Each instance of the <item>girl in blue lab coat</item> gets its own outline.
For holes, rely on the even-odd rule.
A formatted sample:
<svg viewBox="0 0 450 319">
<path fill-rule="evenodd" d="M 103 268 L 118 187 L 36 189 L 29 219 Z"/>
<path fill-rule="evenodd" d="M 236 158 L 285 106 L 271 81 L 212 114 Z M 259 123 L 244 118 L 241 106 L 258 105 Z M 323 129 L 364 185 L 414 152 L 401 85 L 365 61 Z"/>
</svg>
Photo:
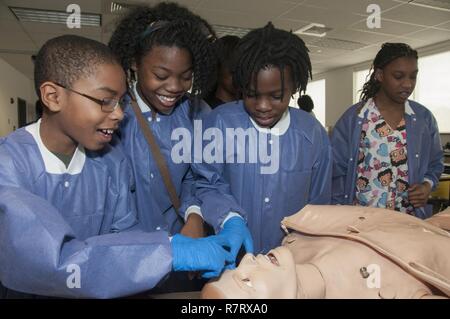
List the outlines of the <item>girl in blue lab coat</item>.
<svg viewBox="0 0 450 319">
<path fill-rule="evenodd" d="M 193 119 L 200 117 L 209 107 L 199 99 L 210 91 L 214 84 L 210 79 L 214 78 L 215 63 L 211 43 L 214 33 L 206 22 L 183 7 L 173 3 L 161 3 L 154 7 L 138 7 L 122 20 L 113 34 L 109 45 L 120 59 L 128 79 L 130 97 L 135 99 L 149 127 L 156 139 L 168 167 L 171 179 L 181 203 L 178 215 L 173 206 L 154 157 L 137 121 L 136 115 L 131 107 L 125 108 L 125 117 L 120 128 L 121 143 L 130 160 L 136 181 L 136 199 L 139 218 L 145 229 L 150 231 L 162 229 L 172 234 L 181 232 L 192 237 L 199 237 L 203 235 L 203 221 L 201 217 L 200 204 L 193 194 L 194 178 L 190 169 L 190 161 L 177 161 L 172 158 L 172 149 L 176 142 L 171 137 L 176 128 L 186 128 L 191 134 L 193 130 Z M 191 94 L 187 93 L 192 87 Z"/>
<path fill-rule="evenodd" d="M 307 49 L 303 41 L 292 33 L 277 29 L 270 23 L 264 27 L 251 31 L 239 42 L 233 76 L 234 85 L 243 95 L 243 100 L 225 104 L 213 110 L 203 121 L 203 131 L 204 147 L 202 153 L 194 149 L 195 159 L 193 166 L 194 172 L 200 176 L 197 193 L 202 202 L 202 211 L 206 221 L 214 226 L 218 232 L 222 224 L 232 218 L 245 218 L 252 236 L 256 253 L 266 252 L 280 244 L 284 234 L 279 224 L 284 217 L 295 213 L 308 204 L 326 204 L 330 203 L 331 179 L 331 149 L 326 132 L 318 121 L 303 111 L 289 107 L 290 98 L 295 92 L 305 90 L 311 71 L 311 65 Z M 247 136 L 242 136 L 242 132 L 246 132 Z"/>
<path fill-rule="evenodd" d="M 417 51 L 403 43 L 385 43 L 377 54 L 373 62 L 373 71 L 363 88 L 360 102 L 350 107 L 338 121 L 332 135 L 332 141 L 334 157 L 332 199 L 334 203 L 380 207 L 410 214 L 424 219 L 431 215 L 431 207 L 427 205 L 427 200 L 432 189 L 436 187 L 443 169 L 443 153 L 436 121 L 431 112 L 422 105 L 407 99 L 414 90 L 418 73 L 417 62 Z"/>
</svg>

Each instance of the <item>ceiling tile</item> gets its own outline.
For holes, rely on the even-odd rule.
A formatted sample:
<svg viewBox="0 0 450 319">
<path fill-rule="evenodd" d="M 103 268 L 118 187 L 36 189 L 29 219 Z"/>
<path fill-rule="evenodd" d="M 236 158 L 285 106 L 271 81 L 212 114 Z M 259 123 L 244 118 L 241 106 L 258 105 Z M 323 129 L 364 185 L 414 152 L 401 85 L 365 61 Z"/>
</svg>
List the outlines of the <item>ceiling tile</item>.
<svg viewBox="0 0 450 319">
<path fill-rule="evenodd" d="M 278 1 L 268 0 L 244 0 L 246 1 L 238 0 L 203 0 L 198 3 L 197 8 L 198 9 L 220 10 L 244 13 L 254 15 L 258 15 L 269 16 L 275 18 L 280 15 L 284 13 L 290 9 L 296 6 L 296 4 L 291 2 L 276 0 Z"/>
<path fill-rule="evenodd" d="M 338 14 L 332 10 L 326 10 L 328 9 L 306 6 L 301 5 L 296 7 L 280 17 L 282 19 L 291 19 L 311 22 L 323 24 L 329 27 L 334 28 L 344 27 L 357 22 L 363 18 L 359 15 L 346 12 L 341 12 Z"/>
<path fill-rule="evenodd" d="M 268 20 L 263 17 L 254 15 L 249 15 L 245 13 L 233 12 L 226 11 L 205 9 L 201 8 L 197 8 L 196 13 L 205 18 L 210 24 L 214 24 L 228 26 L 233 26 L 245 28 L 257 28 L 262 27 L 266 24 Z"/>
<path fill-rule="evenodd" d="M 23 51 L 36 51 L 37 47 L 26 33 L 22 32 L 8 31 L 1 29 L 0 34 L 0 50 Z"/>
<path fill-rule="evenodd" d="M 434 26 L 437 27 L 435 28 L 450 30 L 450 21 L 448 22 Z"/>
<path fill-rule="evenodd" d="M 274 19 L 276 20 L 272 21 L 275 27 L 281 29 L 288 31 L 295 31 L 309 24 L 309 22 L 305 21 L 298 20 L 282 19 Z"/>
<path fill-rule="evenodd" d="M 17 20 L 14 15 L 5 4 L 0 1 L 0 19 L 1 21 L 6 20 L 13 20 L 17 21 Z"/>
<path fill-rule="evenodd" d="M 430 44 L 431 43 L 423 40 L 406 37 L 394 37 L 396 38 L 392 38 L 390 42 L 396 42 L 405 43 L 409 45 L 413 48 L 415 49 L 420 48 L 426 46 Z"/>
<path fill-rule="evenodd" d="M 385 41 L 388 41 L 393 36 L 373 32 L 369 32 L 357 30 L 353 30 L 348 28 L 340 28 L 330 31 L 327 36 L 340 39 L 359 42 L 369 44 Z"/>
<path fill-rule="evenodd" d="M 426 42 L 428 43 L 426 44 L 436 43 L 445 41 L 450 40 L 450 30 L 448 31 L 447 31 L 431 28 L 425 30 L 414 33 L 411 34 L 406 37 L 416 39 Z"/>
<path fill-rule="evenodd" d="M 37 1 L 25 0 L 3 0 L 6 6 L 7 6 L 33 8 L 51 10 L 66 11 L 69 4 L 77 3 L 80 6 L 81 12 L 94 13 L 101 13 L 101 1 L 81 0 L 75 0 L 77 1 L 69 0 L 60 0 L 56 1 L 52 0 L 41 0 Z"/>
<path fill-rule="evenodd" d="M 440 10 L 412 5 L 408 4 L 403 5 L 382 14 L 382 18 L 415 24 L 427 26 L 433 26 L 440 23 L 447 22 L 449 19 L 449 12 L 447 11 Z"/>
<path fill-rule="evenodd" d="M 380 6 L 381 10 L 384 11 L 392 8 L 401 4 L 391 0 L 376 0 L 378 1 L 370 0 L 337 0 L 332 1 L 328 0 L 306 0 L 303 4 L 330 9 L 334 11 L 342 11 L 355 13 L 357 14 L 368 15 L 367 11 L 367 7 L 371 4 L 375 3 Z"/>
<path fill-rule="evenodd" d="M 59 36 L 63 34 L 56 34 L 52 33 L 48 34 L 42 33 L 37 33 L 32 36 L 34 41 L 38 47 L 39 48 L 47 41 L 52 38 Z M 85 35 L 76 31 L 72 31 L 70 32 L 65 32 L 64 34 L 76 34 L 76 35 L 88 37 L 94 40 L 101 41 L 101 34 L 99 33 L 95 35 L 89 34 L 91 35 Z"/>
<path fill-rule="evenodd" d="M 41 33 L 50 34 L 77 34 L 83 36 L 95 36 L 101 33 L 101 28 L 97 27 L 83 26 L 81 28 L 77 28 L 69 29 L 66 25 L 60 24 L 47 23 L 33 22 L 22 22 L 22 25 L 25 31 L 29 34 L 37 34 Z"/>
<path fill-rule="evenodd" d="M 424 29 L 424 27 L 415 25 L 397 22 L 381 19 L 381 28 L 376 28 L 370 29 L 368 28 L 365 20 L 357 23 L 351 26 L 350 28 L 355 30 L 366 31 L 377 33 L 399 36 L 403 35 L 422 30 Z"/>
</svg>

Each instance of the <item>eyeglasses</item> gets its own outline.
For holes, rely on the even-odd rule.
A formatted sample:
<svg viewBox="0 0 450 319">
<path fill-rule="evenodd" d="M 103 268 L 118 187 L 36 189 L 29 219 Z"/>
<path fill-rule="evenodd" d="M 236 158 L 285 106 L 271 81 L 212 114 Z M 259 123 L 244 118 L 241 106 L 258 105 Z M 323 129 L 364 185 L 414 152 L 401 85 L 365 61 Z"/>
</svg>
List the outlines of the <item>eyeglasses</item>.
<svg viewBox="0 0 450 319">
<path fill-rule="evenodd" d="M 57 85 L 67 90 L 87 98 L 101 106 L 101 110 L 104 112 L 110 113 L 115 111 L 118 106 L 120 106 L 124 105 L 124 98 L 118 99 L 106 98 L 101 100 L 88 95 L 76 91 L 61 84 L 54 82 Z"/>
</svg>

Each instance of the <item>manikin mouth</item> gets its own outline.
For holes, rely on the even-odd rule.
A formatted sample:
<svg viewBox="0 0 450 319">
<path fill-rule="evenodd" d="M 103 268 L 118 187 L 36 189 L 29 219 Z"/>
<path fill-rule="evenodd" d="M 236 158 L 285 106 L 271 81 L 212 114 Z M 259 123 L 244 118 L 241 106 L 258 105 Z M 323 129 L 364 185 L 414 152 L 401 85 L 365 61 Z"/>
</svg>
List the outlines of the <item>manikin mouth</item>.
<svg viewBox="0 0 450 319">
<path fill-rule="evenodd" d="M 277 259 L 274 254 L 270 253 L 269 253 L 265 256 L 267 256 L 272 264 L 279 266 L 279 263 Z"/>
</svg>

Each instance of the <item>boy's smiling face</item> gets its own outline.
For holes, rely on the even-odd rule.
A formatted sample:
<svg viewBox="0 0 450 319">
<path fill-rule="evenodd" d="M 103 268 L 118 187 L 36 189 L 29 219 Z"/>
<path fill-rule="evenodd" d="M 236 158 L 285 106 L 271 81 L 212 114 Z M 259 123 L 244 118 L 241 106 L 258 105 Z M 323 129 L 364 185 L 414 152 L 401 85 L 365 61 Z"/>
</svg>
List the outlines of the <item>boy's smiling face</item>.
<svg viewBox="0 0 450 319">
<path fill-rule="evenodd" d="M 111 140 L 112 136 L 110 133 L 118 128 L 119 123 L 123 118 L 123 109 L 119 106 L 112 112 L 108 113 L 103 111 L 101 105 L 81 95 L 58 86 L 54 86 L 56 96 L 49 109 L 56 113 L 54 119 L 48 120 L 52 124 L 46 131 L 48 134 L 44 142 L 51 151 L 68 154 L 79 144 L 89 150 L 95 151 L 103 149 Z M 107 99 L 113 99 L 120 100 L 122 96 L 126 93 L 126 84 L 125 75 L 120 65 L 107 63 L 98 65 L 92 75 L 80 78 L 73 83 L 69 88 L 73 90 L 100 100 Z"/>
<path fill-rule="evenodd" d="M 274 126 L 280 119 L 289 106 L 290 98 L 294 92 L 291 71 L 289 67 L 284 68 L 284 91 L 282 90 L 281 75 L 280 69 L 276 67 L 270 66 L 260 70 L 257 75 L 257 89 L 254 88 L 254 84 L 252 83 L 248 91 L 244 93 L 244 104 L 247 111 L 251 117 L 259 126 L 269 128 Z"/>
</svg>

